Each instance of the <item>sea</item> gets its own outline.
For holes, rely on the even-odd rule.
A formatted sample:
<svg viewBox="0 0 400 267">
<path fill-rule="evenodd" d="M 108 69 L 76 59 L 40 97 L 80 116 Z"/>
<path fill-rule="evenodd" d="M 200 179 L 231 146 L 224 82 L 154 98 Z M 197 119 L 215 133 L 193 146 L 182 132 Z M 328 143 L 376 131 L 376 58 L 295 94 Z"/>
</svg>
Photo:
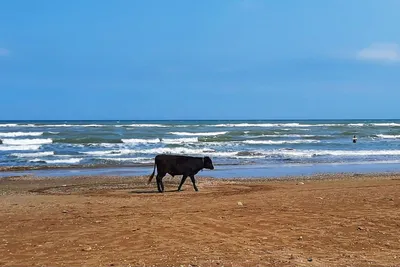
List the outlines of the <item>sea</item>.
<svg viewBox="0 0 400 267">
<path fill-rule="evenodd" d="M 158 154 L 169 154 L 211 157 L 217 169 L 226 170 L 231 175 L 233 170 L 258 170 L 279 170 L 286 169 L 290 173 L 295 166 L 299 169 L 329 171 L 329 167 L 324 168 L 320 166 L 331 166 L 331 170 L 337 170 L 337 166 L 343 166 L 342 169 L 357 166 L 350 170 L 356 171 L 364 166 L 383 164 L 391 168 L 400 164 L 400 120 L 245 120 L 241 121 L 223 120 L 159 121 L 116 121 L 0 121 L 0 167 L 18 167 L 50 169 L 56 167 L 107 169 L 138 167 L 148 167 L 154 163 L 154 157 Z M 355 134 L 358 142 L 353 143 L 352 139 Z"/>
</svg>

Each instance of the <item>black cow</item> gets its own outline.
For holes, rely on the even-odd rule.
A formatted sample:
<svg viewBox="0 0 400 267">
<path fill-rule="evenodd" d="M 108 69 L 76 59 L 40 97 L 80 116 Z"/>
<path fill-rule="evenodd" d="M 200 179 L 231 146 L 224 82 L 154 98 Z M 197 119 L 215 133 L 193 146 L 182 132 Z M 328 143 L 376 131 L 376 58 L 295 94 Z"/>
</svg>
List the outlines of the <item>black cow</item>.
<svg viewBox="0 0 400 267">
<path fill-rule="evenodd" d="M 188 176 L 189 176 L 193 184 L 194 190 L 198 191 L 195 181 L 194 175 L 204 168 L 213 170 L 214 168 L 212 161 L 209 157 L 197 157 L 174 155 L 156 155 L 155 160 L 154 168 L 153 172 L 149 178 L 148 183 L 149 184 L 154 176 L 156 167 L 157 165 L 157 174 L 156 178 L 158 190 L 160 193 L 164 191 L 164 186 L 162 180 L 167 173 L 174 177 L 176 175 L 183 175 L 179 186 L 177 191 L 180 191 L 183 184 Z"/>
</svg>

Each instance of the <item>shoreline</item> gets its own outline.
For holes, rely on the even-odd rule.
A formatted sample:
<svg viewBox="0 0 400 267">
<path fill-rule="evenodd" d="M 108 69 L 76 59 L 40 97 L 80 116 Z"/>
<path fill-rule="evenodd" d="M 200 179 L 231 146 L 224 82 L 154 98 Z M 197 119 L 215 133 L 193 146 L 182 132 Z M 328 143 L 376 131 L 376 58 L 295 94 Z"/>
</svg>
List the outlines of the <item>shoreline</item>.
<svg viewBox="0 0 400 267">
<path fill-rule="evenodd" d="M 371 174 L 400 173 L 400 164 L 397 162 L 382 162 L 366 163 L 363 162 L 359 163 L 343 163 L 339 164 L 335 163 L 317 164 L 285 164 L 263 165 L 216 165 L 215 170 L 203 170 L 199 172 L 197 176 L 205 176 L 217 178 L 251 178 L 251 179 L 263 177 L 270 179 L 275 177 L 288 177 L 307 176 L 323 174 Z M 141 165 L 108 166 L 104 167 L 94 166 L 43 166 L 39 168 L 35 167 L 0 167 L 0 179 L 9 176 L 66 177 L 71 176 L 119 176 L 123 177 L 136 176 L 143 176 L 150 175 L 153 169 L 153 163 L 145 166 Z"/>
</svg>

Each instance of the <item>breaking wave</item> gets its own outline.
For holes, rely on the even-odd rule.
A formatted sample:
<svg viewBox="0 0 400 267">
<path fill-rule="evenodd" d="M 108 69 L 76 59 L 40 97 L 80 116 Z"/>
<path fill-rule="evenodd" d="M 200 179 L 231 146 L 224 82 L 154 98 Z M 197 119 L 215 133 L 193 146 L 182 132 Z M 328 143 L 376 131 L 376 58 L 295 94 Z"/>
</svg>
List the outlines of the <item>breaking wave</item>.
<svg viewBox="0 0 400 267">
<path fill-rule="evenodd" d="M 38 150 L 40 147 L 40 145 L 15 145 L 11 146 L 0 146 L 0 151 L 16 151 L 33 150 Z"/>
<path fill-rule="evenodd" d="M 144 164 L 153 163 L 155 159 L 151 158 L 138 157 L 132 158 L 117 158 L 107 157 L 103 157 L 101 158 L 95 158 L 98 160 L 114 162 L 123 162 L 140 163 Z"/>
<path fill-rule="evenodd" d="M 161 142 L 160 139 L 157 138 L 153 139 L 139 139 L 135 138 L 133 139 L 122 139 L 120 140 L 124 143 L 131 144 L 153 144 Z"/>
<path fill-rule="evenodd" d="M 48 152 L 44 152 L 28 153 L 15 153 L 11 154 L 11 156 L 23 158 L 28 157 L 43 157 L 50 156 L 54 155 L 54 152 L 52 151 Z"/>
<path fill-rule="evenodd" d="M 223 135 L 227 133 L 226 131 L 224 132 L 200 132 L 196 133 L 188 132 L 170 132 L 170 134 L 184 136 L 210 136 Z"/>
<path fill-rule="evenodd" d="M 14 137 L 31 136 L 39 136 L 43 135 L 43 132 L 8 132 L 6 133 L 0 132 L 0 137 Z"/>
<path fill-rule="evenodd" d="M 270 145 L 289 144 L 303 144 L 318 143 L 321 141 L 317 140 L 304 140 L 298 139 L 300 140 L 284 140 L 280 141 L 266 140 L 246 140 L 242 142 L 246 144 L 259 145 Z"/>
<path fill-rule="evenodd" d="M 51 160 L 36 158 L 28 161 L 31 162 L 38 163 L 55 164 L 76 164 L 82 161 L 84 159 L 80 158 L 75 158 L 61 159 Z"/>
<path fill-rule="evenodd" d="M 74 138 L 64 138 L 54 139 L 53 142 L 55 143 L 59 143 L 78 144 L 89 144 L 108 143 L 122 143 L 122 140 L 118 138 L 111 138 L 93 137 L 78 137 Z"/>
<path fill-rule="evenodd" d="M 144 139 L 122 139 L 122 142 L 128 144 L 154 144 L 158 143 L 171 144 L 176 144 L 191 143 L 195 143 L 199 141 L 197 137 L 193 138 L 184 138 L 170 139 L 166 138 Z"/>
<path fill-rule="evenodd" d="M 377 137 L 385 139 L 400 139 L 400 135 L 391 135 L 379 134 L 375 136 L 377 136 Z"/>
<path fill-rule="evenodd" d="M 2 143 L 6 145 L 37 145 L 50 144 L 53 142 L 52 139 L 48 138 L 49 139 L 2 139 Z"/>
</svg>

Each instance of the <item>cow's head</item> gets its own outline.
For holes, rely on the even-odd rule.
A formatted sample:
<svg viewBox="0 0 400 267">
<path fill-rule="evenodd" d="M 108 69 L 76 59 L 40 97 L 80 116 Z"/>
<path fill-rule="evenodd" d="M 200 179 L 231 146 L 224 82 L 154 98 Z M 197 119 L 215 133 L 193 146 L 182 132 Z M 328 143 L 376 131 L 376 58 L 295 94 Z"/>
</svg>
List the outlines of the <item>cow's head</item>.
<svg viewBox="0 0 400 267">
<path fill-rule="evenodd" d="M 213 170 L 214 168 L 211 158 L 207 156 L 205 156 L 204 159 L 204 166 L 203 166 L 204 168 Z"/>
</svg>

